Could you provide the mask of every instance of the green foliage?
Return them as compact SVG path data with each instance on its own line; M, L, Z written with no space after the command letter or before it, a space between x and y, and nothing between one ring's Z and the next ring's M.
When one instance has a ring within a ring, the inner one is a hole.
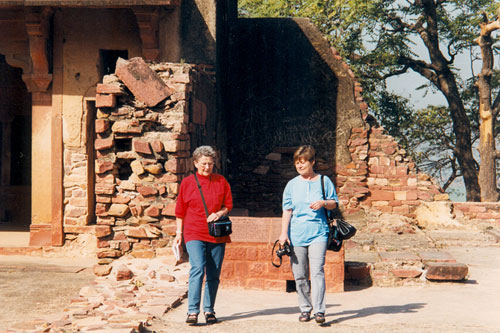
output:
M368 102L372 113L388 132L398 140L426 171L434 175L445 174L447 169L454 169L456 161L455 137L449 108L445 106L431 105L419 110L415 109L408 100L388 91L385 80L389 77L403 75L411 70L418 73L429 81L419 89L430 92L442 92L438 77L444 73L451 73L457 85L462 103L465 107L472 132L471 143L479 137L478 96L474 78L463 77L454 62L457 55L471 53L471 65L481 57L475 40L479 35L483 11L493 20L500 7L500 2L488 0L463 0L431 1L436 7L436 30L432 29L432 21L427 18L422 4L430 1L403 0L399 1L379 0L239 0L240 15L248 17L309 17L351 66L363 85L364 97ZM496 70L491 81L496 96L500 83L500 75ZM494 37L493 51L498 55L500 51L498 38ZM500 126L496 126L496 133L500 133Z

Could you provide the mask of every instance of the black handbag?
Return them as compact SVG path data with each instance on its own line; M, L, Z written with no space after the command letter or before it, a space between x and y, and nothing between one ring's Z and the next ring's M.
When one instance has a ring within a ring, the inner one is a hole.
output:
M357 231L355 227L344 220L342 219L336 219L336 226L339 233L343 239L349 239L355 235Z
M220 237L230 235L232 232L232 223L228 216L221 216L218 220L208 223L208 230L210 235L214 237ZM200 184L195 172L194 175L201 196L205 211L207 218L209 214Z
M329 232L327 249L337 252L341 250L343 240L348 239L354 236L356 232L356 228L344 220L342 219L336 219L332 217L332 212L327 210L323 207L326 216L329 228ZM321 175L321 184L323 199L326 200L326 195L325 195L323 175Z

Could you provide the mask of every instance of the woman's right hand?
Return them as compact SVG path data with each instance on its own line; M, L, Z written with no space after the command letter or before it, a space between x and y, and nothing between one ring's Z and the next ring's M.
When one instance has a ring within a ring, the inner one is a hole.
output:
M182 234L178 234L180 233L176 234L175 238L174 239L174 243L176 246L180 246L182 241Z
M281 234L278 239L280 244L283 245L287 242L289 243L288 235L286 234Z

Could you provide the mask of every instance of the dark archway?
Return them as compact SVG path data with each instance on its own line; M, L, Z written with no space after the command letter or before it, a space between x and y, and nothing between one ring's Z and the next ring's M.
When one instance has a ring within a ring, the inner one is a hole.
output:
M29 231L31 220L31 98L22 79L22 70L11 66L6 63L4 56L0 54L0 183L0 230L9 231Z
M224 90L224 105L228 127L228 155L229 161L228 174L234 195L235 207L247 209L249 216L276 216L281 214L281 198L285 183L296 175L292 160L292 155L297 145L312 144L318 152L320 172L329 175L333 173L336 156L337 99L339 88L339 79L336 74L318 51L317 46L307 33L308 25L301 25L294 19L237 19L230 29L227 71L227 84Z

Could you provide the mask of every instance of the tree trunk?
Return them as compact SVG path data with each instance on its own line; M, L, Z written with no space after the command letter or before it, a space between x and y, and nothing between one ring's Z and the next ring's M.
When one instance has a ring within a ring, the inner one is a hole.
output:
M453 75L447 68L440 73L439 85L448 102L453 125L453 129L456 137L455 152L462 174L466 190L466 201L478 202L481 198L478 177L477 164L473 157L472 150L470 123L461 100Z
M482 69L479 75L477 83L479 93L480 137L479 149L481 160L479 176L479 181L481 192L481 201L498 201L498 195L496 181L496 159L494 133L493 134L494 124L494 120L491 102L491 79L493 64L492 42L491 33L492 30L488 29L488 21L481 25L481 35L477 41L481 49L482 57Z
M419 70L421 74L435 84L444 95L447 100L452 120L454 133L456 137L455 152L465 184L467 201L480 201L480 188L478 180L478 175L477 164L474 159L472 152L472 148L470 122L467 116L456 82L454 74L451 70L447 60L442 53L439 47L438 17L435 0L424 0L415 3L423 9L422 15L426 23L424 26L417 26L417 30L429 52L432 65L432 73L426 68Z

